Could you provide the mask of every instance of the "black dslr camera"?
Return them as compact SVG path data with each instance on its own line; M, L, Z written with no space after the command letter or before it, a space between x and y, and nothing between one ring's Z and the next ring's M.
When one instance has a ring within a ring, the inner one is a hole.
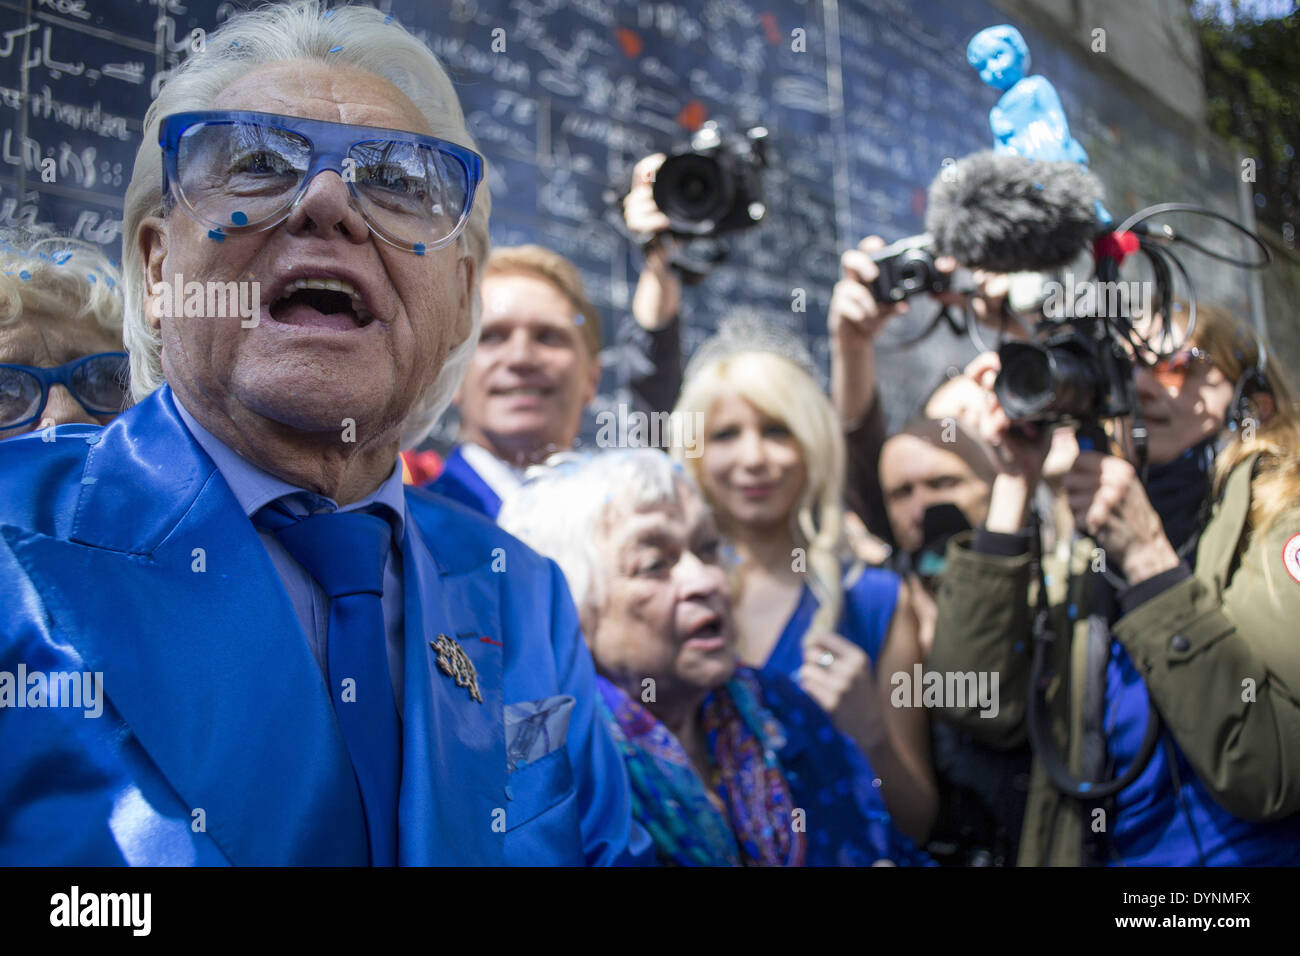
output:
M766 165L766 128L752 128L744 135L723 135L712 120L698 130L692 139L691 150L668 157L657 171L653 188L654 202L669 219L671 232L684 237L712 237L758 225L765 215L766 208L763 202L762 171Z
M896 303L918 294L936 294L954 288L954 280L959 291L969 291L972 286L967 270L961 269L946 273L936 269L933 247L933 237L927 233L901 239L871 255L880 271L877 278L871 285L872 295L879 304Z

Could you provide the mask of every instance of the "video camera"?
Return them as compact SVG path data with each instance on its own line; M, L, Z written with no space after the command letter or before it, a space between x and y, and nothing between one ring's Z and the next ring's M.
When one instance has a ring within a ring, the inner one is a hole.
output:
M1052 426L1064 423L1092 423L1133 413L1132 383L1133 364L1118 328L1103 317L1076 320L1073 329L1051 333L1041 343L1008 341L998 348L1001 369L993 387L998 400L1012 422L1031 422Z

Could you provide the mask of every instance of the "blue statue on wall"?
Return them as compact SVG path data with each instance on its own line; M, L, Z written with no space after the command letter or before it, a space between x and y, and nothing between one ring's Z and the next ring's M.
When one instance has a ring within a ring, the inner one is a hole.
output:
M1004 93L989 115L996 151L1013 153L1028 158L1047 161L1073 161L1087 166L1088 154L1071 135L1060 99L1052 83L1043 76L1026 76L1030 65L1030 55L1023 37L1015 27L1005 24L984 28L972 38L967 49L967 61L977 70L985 83Z

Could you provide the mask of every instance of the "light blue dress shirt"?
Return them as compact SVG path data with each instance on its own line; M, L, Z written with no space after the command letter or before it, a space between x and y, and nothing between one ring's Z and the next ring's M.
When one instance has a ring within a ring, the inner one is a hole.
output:
M246 460L199 423L175 395L176 408L192 436L212 460L250 521L261 508L277 500L295 514L312 514L372 510L387 519L393 528L392 546L385 566L382 605L386 629L388 661L399 715L403 707L404 606L401 543L407 518L405 495L400 464L395 461L394 470L372 494L341 509L334 500L291 485ZM281 544L274 533L259 530L259 536L279 575L321 671L328 683L328 638L329 600L320 586Z

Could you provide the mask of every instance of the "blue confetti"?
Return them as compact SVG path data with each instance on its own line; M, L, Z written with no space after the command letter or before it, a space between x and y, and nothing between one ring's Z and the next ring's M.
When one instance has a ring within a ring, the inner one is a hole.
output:
M237 48L240 46L239 45L238 41L231 41L231 45L230 43L231 48Z
M392 23L393 19L393 14L387 14L384 20L384 24L388 24Z
M323 19L329 19L334 15L335 11L332 9L326 11L323 15Z
M417 256L421 256L425 255L426 248L424 243L415 243L413 250Z
M1068 607L1068 613L1069 619L1073 621L1077 618L1077 606L1074 604L1070 604Z
M238 226L246 225L248 221L247 215L241 211L235 211L231 216L232 223Z
M31 277L29 272L26 270L21 270L19 273L19 277L24 281L29 281Z
M1044 189L1043 185L1040 183L1035 183L1035 188L1040 191Z
M72 252L68 250L63 250L52 257L54 262L59 265L65 264L72 256Z
M344 48L340 45L338 46L334 46L327 52L331 53L335 53L339 52Z
M89 281L92 283L97 283L97 277L94 273L90 273L88 276Z
M217 229L215 230L209 230L208 235L209 238L219 242L224 241L225 235L221 230Z
M1089 782L1082 782L1079 786L1080 792L1089 792L1092 786Z

